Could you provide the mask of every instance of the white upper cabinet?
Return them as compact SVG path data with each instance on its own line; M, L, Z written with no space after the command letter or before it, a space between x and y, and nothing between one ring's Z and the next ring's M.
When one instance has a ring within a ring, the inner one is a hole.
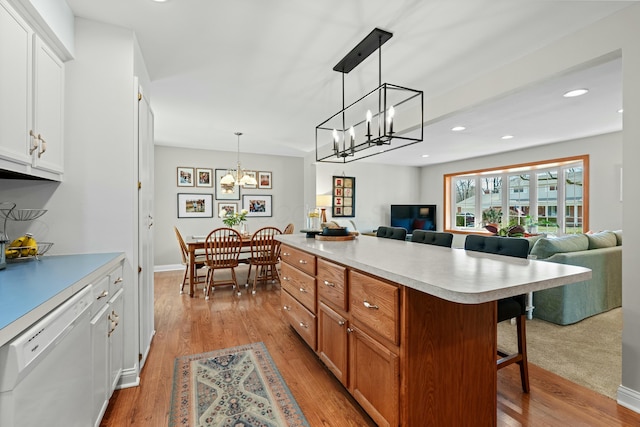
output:
M4 0L0 0L0 169L52 180L61 180L64 169L63 133L64 113L64 64L54 52L42 40L19 14Z

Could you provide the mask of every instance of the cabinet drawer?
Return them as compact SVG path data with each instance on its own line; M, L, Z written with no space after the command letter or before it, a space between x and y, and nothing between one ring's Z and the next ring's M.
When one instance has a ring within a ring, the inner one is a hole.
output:
M318 258L317 263L317 284L319 297L328 303L343 310L348 310L347 291L346 268Z
M98 312L102 307L102 306L106 305L111 296L109 286L109 276L106 276L93 283L93 300L94 302L92 310L92 315Z
M121 263L117 268L110 272L109 277L109 292L110 296L115 295L118 290L122 288L124 279L123 276L123 266Z
M399 287L388 283L376 278L349 270L349 289L350 309L353 317L358 320L360 324L397 345L399 344L400 316Z
M316 271L316 260L315 256L288 246L283 245L281 249L281 259L285 262L315 277Z
M313 313L316 313L316 279L313 277L285 263L282 263L281 286Z
M316 338L317 334L316 323L316 316L309 311L285 290L286 291L281 292L281 300L283 308L283 312L287 322L291 325L312 349L316 352Z

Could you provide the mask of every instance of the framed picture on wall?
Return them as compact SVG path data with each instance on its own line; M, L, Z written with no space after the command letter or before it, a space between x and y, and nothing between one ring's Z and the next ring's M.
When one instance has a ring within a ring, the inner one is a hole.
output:
M212 169L198 168L196 170L196 178L197 176L196 186L201 187L212 187L213 179L212 175L213 173Z
M332 217L355 217L355 177L337 176L333 176L332 205Z
M177 204L178 218L213 218L213 194L196 194L178 193L177 198Z
M230 202L218 202L217 207L217 213L220 218L220 214L223 210L227 212L222 216L232 214L238 211L238 203Z
M232 192L225 192L220 184L220 180L227 174L228 170L226 169L215 169L215 196L217 200L240 200L240 193L239 186L234 185Z
M194 169L191 167L177 167L177 187L190 187L194 186Z
M247 217L272 217L272 195L243 195L243 199L242 208L248 211Z
M257 180L258 182L258 188L263 189L272 189L272 173L267 171L259 171Z

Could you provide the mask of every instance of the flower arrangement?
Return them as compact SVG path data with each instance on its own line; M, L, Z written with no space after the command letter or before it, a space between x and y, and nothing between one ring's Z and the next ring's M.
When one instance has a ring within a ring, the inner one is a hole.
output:
M248 210L243 209L239 212L235 211L229 212L223 208L219 213L219 218L223 218L223 222L226 226L231 227L242 224L247 218Z

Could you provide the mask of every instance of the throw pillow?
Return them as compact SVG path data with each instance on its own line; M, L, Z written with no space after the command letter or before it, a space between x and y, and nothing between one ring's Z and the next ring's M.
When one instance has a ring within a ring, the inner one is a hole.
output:
M545 259L557 253L575 252L576 251L588 250L589 246L589 240L583 233L578 235L572 235L555 238L540 238L534 245L529 255L535 256L538 259Z
M611 247L615 247L617 244L617 239L615 233L608 231L604 231L600 232L586 235L588 239L589 243L589 249L597 249Z
M612 232L616 235L617 244L616 242L617 247L622 245L622 230L616 230Z

